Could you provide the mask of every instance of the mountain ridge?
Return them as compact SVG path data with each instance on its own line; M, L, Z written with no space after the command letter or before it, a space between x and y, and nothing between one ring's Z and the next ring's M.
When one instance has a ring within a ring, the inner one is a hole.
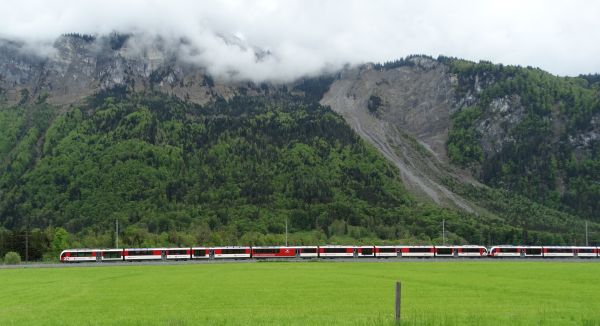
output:
M88 147L98 145L71 143L76 139L102 139L102 132L108 132L112 138L102 140L114 144L116 153L137 141L131 157L141 169L158 168L142 158L145 150L161 152L167 148L185 153L191 148L181 139L170 144L163 141L180 133L196 138L186 129L199 111L221 109L222 113L205 115L204 120L242 121L252 124L241 135L265 132L258 124L253 109L266 117L278 116L276 127L286 133L286 125L314 126L298 121L309 107L321 104L326 111L314 121L344 132L337 141L355 139L337 121L327 107L337 113L353 131L396 167L410 203L406 209L416 215L409 222L397 216L388 222L377 220L377 228L368 226L366 214L354 212L359 218L327 217L325 225L309 223L295 231L322 230L326 236L376 237L382 239L417 237L435 239L440 234L434 225L444 216L456 223L455 241L490 241L494 238L509 242L534 243L557 236L555 243L580 243L584 220L598 221L598 210L593 201L600 192L594 188L597 173L599 109L593 75L587 78L559 78L535 69L479 63L444 57L411 56L394 62L347 67L336 73L304 78L290 83L257 83L222 79L207 75L206 70L177 57L177 49L169 49L159 42L140 50L127 43L127 36L114 35L98 37L67 35L56 41L54 54L45 57L32 55L18 43L4 42L0 47L0 99L3 103L0 122L6 129L0 133L0 166L3 170L0 189L2 224L15 228L24 228L23 213L34 210L42 228L53 221L73 232L101 232L86 219L70 213L68 220L57 215L80 196L67 176L52 181L62 185L57 194L65 193L66 202L40 208L31 206L30 196L38 196L26 185L43 162L57 159L52 149L61 142L70 143L76 155L92 155ZM156 218L159 211L153 208L138 217L116 217L152 233L180 230L185 226ZM203 229L203 235L210 230L237 242L248 232L269 233L280 229L231 231L228 220L241 214L237 213ZM527 153L540 153L537 138L548 140L551 165L533 164L531 176L513 169L523 162L539 162L544 156L530 158ZM542 119L546 123L538 129L547 136L522 134L520 125ZM516 138L531 149L516 156L512 146ZM303 114L294 117L277 106L296 108ZM318 143L302 140L311 152L319 149ZM100 122L113 126L105 130L90 126ZM376 214L393 217L394 211L386 208ZM180 189L184 182L162 190L166 193ZM127 194L133 203L139 201L131 188ZM244 178L237 175L228 181L235 185ZM250 140L247 145L251 147L267 145ZM47 170L50 174L61 175L57 167ZM236 199L249 200L244 193L238 193ZM343 175L348 179L354 172L349 168ZM106 225L107 221L97 219L92 224ZM577 203L568 196L583 195ZM227 138L226 146L236 146L232 139ZM311 209L298 208L306 216ZM56 132L65 128L73 135ZM185 191L198 191L198 186L192 186ZM97 193L98 189L88 187L86 191ZM264 163L251 158L258 167ZM569 106L582 102L572 111ZM229 134L214 133L215 138ZM151 228L144 218L155 224ZM359 160L356 165L369 164Z

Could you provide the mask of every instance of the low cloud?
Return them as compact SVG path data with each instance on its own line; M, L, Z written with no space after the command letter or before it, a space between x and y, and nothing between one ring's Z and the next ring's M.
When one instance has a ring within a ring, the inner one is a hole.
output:
M139 0L67 1L39 1L0 2L0 9L4 14L0 24L0 37L25 41L30 47L49 43L63 33L107 34L114 31L161 37L166 40L186 40L178 49L187 60L205 66L212 75L241 79L286 81L300 77L338 69L347 63L380 62L392 60L411 54L448 55L474 60L488 60L499 63L537 66L560 75L600 72L600 19L600 2L580 0L570 1L432 1L329 1L325 0L281 1L143 1Z

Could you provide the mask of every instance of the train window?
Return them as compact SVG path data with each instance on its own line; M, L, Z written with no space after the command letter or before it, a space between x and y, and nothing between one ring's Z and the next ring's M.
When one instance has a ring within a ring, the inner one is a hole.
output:
M517 253L519 252L519 248L498 248L498 252L509 253Z
M426 247L424 248L409 248L409 252L412 253L427 253L431 252L431 248Z
M257 249L253 249L253 252L257 254L276 254L280 252L280 249L278 248L261 248Z
M480 252L480 248L462 248L462 252L465 253L478 253Z
M550 253L571 253L574 251L570 248L547 248L547 252Z
M246 249L221 249L221 254L229 254L227 255L234 254L246 254Z
M437 254L440 255L452 255L453 253L453 249L451 248L437 248Z
M70 256L75 257L88 257L92 256L92 252L75 252L70 254L72 255Z
M121 258L121 252L103 252L103 257L108 259L109 258Z
M362 248L362 255L372 255L373 253L373 248L371 247L367 247L369 248Z
M577 252L582 253L595 253L594 250L595 249L589 248L582 248L577 250L579 251Z
M153 251L147 250L132 250L134 251L130 251L127 253L131 256L140 256L149 255L153 255Z
M526 255L541 255L542 251L541 248L526 248L525 251Z
M206 250L194 250L194 255L197 256L206 256Z
M396 253L396 248L378 248L379 252L382 253Z
M187 250L169 250L168 253L168 255L185 255L187 254Z
M304 253L317 253L317 248L301 248L301 252Z
M323 253L347 253L347 248L343 247L344 248L323 248Z

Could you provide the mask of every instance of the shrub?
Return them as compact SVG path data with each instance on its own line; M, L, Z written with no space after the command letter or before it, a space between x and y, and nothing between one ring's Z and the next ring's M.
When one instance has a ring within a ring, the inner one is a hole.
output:
M367 107L370 112L372 113L376 113L379 108L383 105L383 102L381 98L375 95L371 95L368 101Z
M21 258L19 254L11 251L12 252L7 252L4 258L4 263L8 265L17 265L21 263Z

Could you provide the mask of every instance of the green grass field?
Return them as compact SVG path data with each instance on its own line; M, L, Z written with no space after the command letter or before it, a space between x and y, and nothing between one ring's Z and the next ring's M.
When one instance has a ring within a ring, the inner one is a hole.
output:
M338 262L210 264L19 269L0 269L0 325L48 324L89 325L101 324L166 325L226 325L253 324L284 325L393 324L395 280L402 280L402 325L600 325L600 263L463 261L459 262L344 263Z

